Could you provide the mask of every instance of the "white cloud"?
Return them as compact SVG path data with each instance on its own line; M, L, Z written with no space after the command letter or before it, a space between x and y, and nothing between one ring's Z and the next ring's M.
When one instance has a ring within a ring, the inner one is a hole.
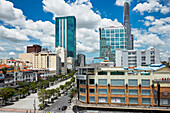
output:
M119 6L124 6L124 2L129 2L129 3L133 1L131 0L116 0L115 4Z
M153 16L146 16L145 19L152 21L156 18Z
M117 19L116 18L113 22L111 19L103 18L100 22L100 26L98 27L102 27L115 26L123 26L120 22L119 23Z
M4 48L0 46L0 52L1 52L6 50Z
M6 22L11 22L18 21L18 22L25 19L25 16L24 16L22 11L19 9L14 8L13 2L12 4L11 2L4 0L0 0L0 20L2 20Z
M3 27L5 26L0 26L0 38L3 39L9 40L14 42L23 41L29 41L29 38L25 35L21 33L16 31L16 29L10 29Z
M150 46L164 46L165 44L165 42L160 39L156 34L150 33L145 30L140 29L140 30L136 28L132 28L132 33L135 37L137 40L135 42L138 46L139 44L143 46L144 47L149 45Z
M170 33L170 17L165 17L167 18L154 19L156 20L151 23L152 25L148 30L153 33L161 34L166 36L169 37Z
M88 0L76 0L75 2L71 3L67 3L63 0L43 0L43 5L44 3L43 7L44 11L53 13L55 17L62 16L75 16L76 18L77 24L77 28L85 28L94 29L94 28L96 29L99 23L98 23L101 19L100 15L94 12L92 9L93 8L91 2Z
M49 47L54 46L55 40L54 36L55 32L55 25L48 21L40 21L42 20L37 21L29 20L31 19L26 20L26 18L23 14L22 10L15 8L13 3L5 0L0 0L0 20L4 22L1 24L3 24L10 27L8 28L7 28L1 25L0 28L0 37L2 40L3 38L2 43L7 42L9 46L5 47L5 49L9 50L13 49L15 51L21 51L21 49L16 49L16 47L20 47L27 46L28 43L26 41L27 41L31 40L27 37L30 36L37 39L38 39L42 42L42 46L47 46ZM18 43L13 44L10 42L8 41L16 42ZM25 41L25 42L26 43L22 43L21 41ZM13 27L12 29L8 29L11 27Z
M92 9L93 7L90 1L91 0L77 0L74 2L67 2L67 3L63 0L43 0L43 7L44 11L53 13L54 15L54 17L63 16L75 16L76 18L77 23L76 25L77 29L76 32L77 38L76 36L77 44L77 51L80 52L84 52L91 53L97 51L99 51L99 35L98 31L99 27L119 26L122 26L122 24L117 21L117 19L116 18L113 22L111 19L105 19L107 18L102 19L98 10L95 13ZM58 5L53 5L56 4Z
M149 26L151 23L149 21L145 21L144 25L147 26Z
M164 6L161 4L156 0L147 0L147 2L137 4L133 9L133 11L139 12L138 11L143 15L145 11L146 12L151 13L152 12L156 12L160 11L161 13L166 14L169 12L170 12L170 8L166 6Z
M11 56L15 56L17 54L14 52L9 52L10 57Z

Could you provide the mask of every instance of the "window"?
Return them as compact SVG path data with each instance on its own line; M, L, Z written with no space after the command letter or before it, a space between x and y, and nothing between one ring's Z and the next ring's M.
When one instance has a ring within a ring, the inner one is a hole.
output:
M131 86L138 86L138 80L136 79L129 79L128 81L128 85Z
M119 38L115 38L115 41L120 41L119 40ZM119 43L120 42L118 42L118 43Z
M111 89L111 94L112 94L125 95L125 89Z
M119 29L115 29L115 33L119 33Z
M101 37L104 38L105 38L105 34L102 34Z
M124 45L124 42L120 42L120 45Z
M107 94L107 89L98 89L98 94Z
M154 94L156 97L157 93L157 90L154 90Z
M125 97L111 97L111 103L125 103Z
M107 97L98 97L98 102L101 103L107 103Z
M138 104L138 98L129 98L129 104Z
M111 79L111 85L114 86L124 86L125 84L125 83L124 79Z
M85 102L86 102L86 96L83 96L79 95L79 100Z
M110 37L110 34L106 34L106 37Z
M111 34L111 37L114 37L114 34Z
M123 29L120 29L120 32L123 32Z
M138 89L129 89L129 95L138 95Z
M151 104L150 99L151 98L142 98L142 104Z
M101 30L101 33L105 33L105 30Z
M114 41L114 38L111 38L111 41Z
M124 75L126 73L118 71L113 71L115 72L111 72L111 75Z
M154 102L156 106L157 104L157 98L154 98Z
M110 38L106 38L106 41L110 41Z
M79 80L79 84L81 85L85 85L85 83L86 85L85 80Z
M120 37L123 37L123 34L120 34Z
M89 96L89 102L95 102L95 97L93 96Z
M86 89L84 88L79 88L80 93L85 93L86 91Z
M111 29L111 33L114 33L114 29Z
M98 85L107 85L107 79L98 79Z
M95 93L95 89L90 88L89 91L90 94L94 94Z
M95 84L95 80L93 79L89 79L89 85L94 85Z
M98 72L98 75L107 75L107 72L105 71L100 71L102 72Z
M119 37L119 34L115 34L115 37Z
M150 86L150 80L142 80L142 86Z
M62 67L64 67L64 63L62 63Z
M170 105L170 99L160 99L160 105Z
M150 90L142 90L142 95L150 95Z
M107 28L106 33L110 33L110 29L108 29Z

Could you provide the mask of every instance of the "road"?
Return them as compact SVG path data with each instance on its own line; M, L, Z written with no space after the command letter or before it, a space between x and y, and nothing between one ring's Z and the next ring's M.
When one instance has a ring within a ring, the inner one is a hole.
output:
M67 102L69 101L68 100L71 98L67 96L63 96L60 98L54 103L49 107L42 112L43 113L54 113L65 112L63 111L62 110L62 106L67 106L67 107L71 104ZM60 107L60 111L59 109Z
M38 99L38 97L37 93L33 93L35 94L32 94L26 97L27 98L19 99L19 101L15 102L11 105L3 107L4 108L5 108L9 109L7 108L12 109L10 108L15 109L26 109L30 110L35 108L33 108L34 100L35 98L36 108L37 110L38 108L38 106L40 103ZM59 87L61 85L66 84L64 83L68 81L71 79L67 79L67 80L60 82L55 85L51 86L48 88L46 89L50 89Z

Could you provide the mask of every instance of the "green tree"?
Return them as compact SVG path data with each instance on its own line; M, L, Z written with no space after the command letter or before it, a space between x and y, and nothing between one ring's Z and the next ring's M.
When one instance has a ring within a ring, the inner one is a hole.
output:
M31 82L33 83L30 83L29 88L33 91L31 92L35 92L37 87L37 83L35 82Z
M2 88L0 92L0 96L2 99L4 104L6 104L7 101L11 98L12 98L13 95L14 97L14 93L15 95L17 91L13 88L11 87L7 87L9 88Z
M45 101L47 98L47 91L44 89L40 89L40 91L38 93L38 98L41 103L42 101L43 107L45 105Z

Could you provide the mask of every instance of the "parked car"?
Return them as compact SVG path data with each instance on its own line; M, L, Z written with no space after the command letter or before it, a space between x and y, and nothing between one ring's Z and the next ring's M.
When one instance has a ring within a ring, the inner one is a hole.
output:
M62 110L66 110L67 108L67 106L63 106L62 109Z

